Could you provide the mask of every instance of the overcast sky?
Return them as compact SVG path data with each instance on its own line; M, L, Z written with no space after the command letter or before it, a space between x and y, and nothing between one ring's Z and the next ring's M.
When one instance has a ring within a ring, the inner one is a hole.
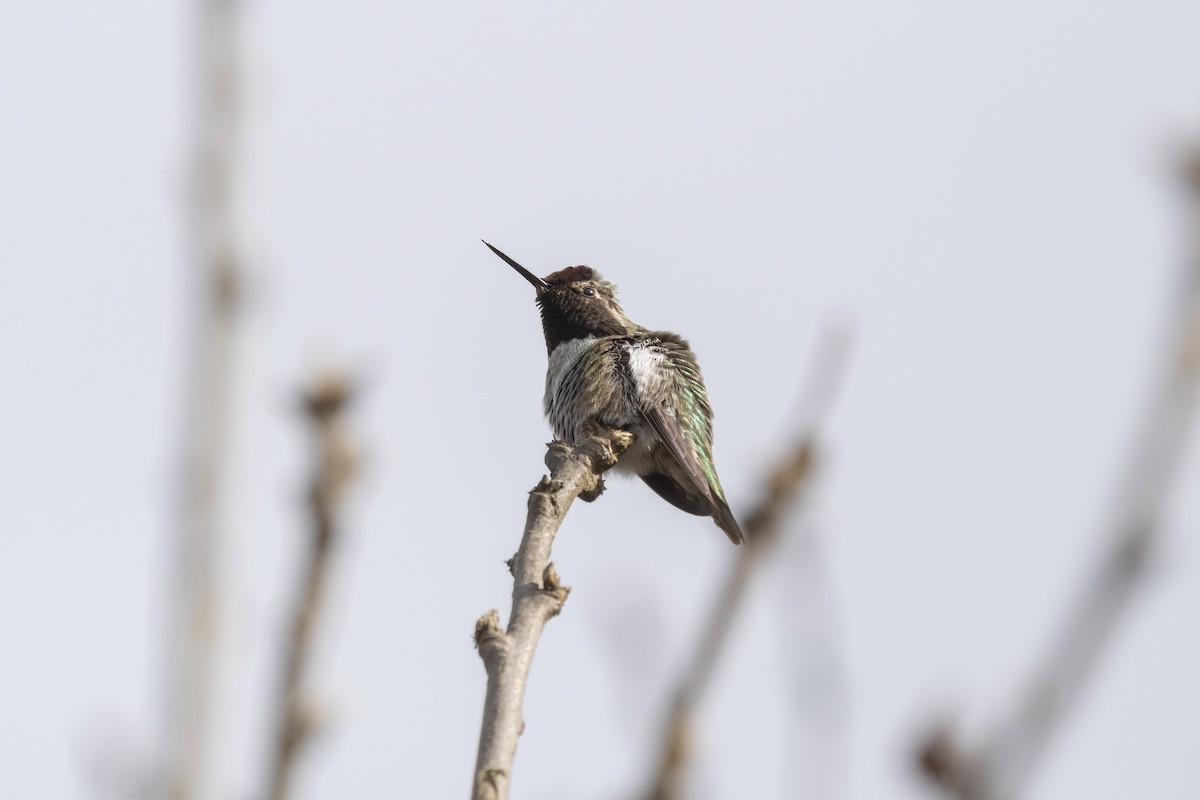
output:
M820 568L787 551L756 592L703 715L700 797L931 798L906 760L921 727L945 710L987 720L1048 642L1089 564L1148 387L1184 242L1172 150L1200 121L1200 6L1192 2L527 4L261 3L245 16L244 229L252 289L237 380L217 783L222 800L260 791L283 605L294 585L307 447L292 395L316 364L346 361L369 380L353 424L369 455L339 559L317 683L335 723L304 761L299 798L464 797L470 785L485 678L470 637L477 616L510 601L505 559L513 553L549 434L540 412L545 354L530 287L478 243L484 237L538 273L586 262L614 281L633 320L685 334L698 354L716 411L716 459L735 514L751 506L761 474L793 425L802 376L827 318L849 321L857 333L852 365L828 427L829 456L814 517ZM114 759L150 767L162 750L169 562L191 308L183 219L191 112L192 9L183 3L6 3L0 13L0 368L4 377L0 557L0 796L91 797L90 769ZM554 551L572 597L537 651L513 786L519 798L615 798L640 786L650 763L665 692L735 551L710 521L677 512L639 483L615 481L599 503L573 508ZM1191 797L1200 783L1200 645L1195 634L1200 597L1200 479L1193 457L1171 505L1161 563L1031 791L1033 800ZM797 700L797 666L815 676Z

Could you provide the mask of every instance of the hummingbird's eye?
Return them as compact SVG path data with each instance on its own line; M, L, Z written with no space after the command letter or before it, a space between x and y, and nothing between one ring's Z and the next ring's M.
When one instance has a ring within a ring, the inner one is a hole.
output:
M582 294L588 297L593 297L596 293L593 287L588 286L582 289Z

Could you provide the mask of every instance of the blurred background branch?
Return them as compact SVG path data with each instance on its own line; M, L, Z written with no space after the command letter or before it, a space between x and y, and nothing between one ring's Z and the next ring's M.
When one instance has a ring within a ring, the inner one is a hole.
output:
M190 250L187 255L197 296L189 358L186 363L186 405L182 450L182 480L174 572L176 594L170 654L169 718L166 789L171 800L196 800L210 795L210 753L217 679L223 531L242 288L242 257L239 249L236 192L238 160L239 97L241 82L238 46L241 4L235 0L203 0L196 6L194 148L191 158L186 227Z
M272 800L284 800L291 795L296 764L303 747L320 726L322 715L316 701L306 693L309 674L316 645L316 628L323 611L334 549L341 537L339 514L347 487L357 472L361 456L346 429L345 412L354 399L353 386L343 373L330 371L317 376L310 387L301 393L302 408L315 440L315 464L307 497L311 528L303 574L291 611L291 622L284 647L274 751L267 796Z
M749 590L767 559L776 549L787 520L807 498L818 465L821 428L844 375L852 337L843 329L830 325L818 343L816 365L806 382L801 429L791 448L765 477L763 495L756 507L741 520L747 544L738 550L737 557L713 604L688 667L675 690L668 712L657 767L643 796L647 800L677 800L684 796L689 766L695 750L694 732L696 712L709 686L714 669L727 646L733 626Z
M966 744L946 720L939 724L921 744L917 760L922 771L952 796L966 800L1007 800L1023 793L1052 740L1109 647L1137 591L1145 585L1150 560L1161 534L1163 509L1181 464L1193 424L1200 374L1200 146L1193 146L1181 168L1186 197L1188 250L1164 344L1161 375L1149 398L1145 415L1118 485L1108 528L1101 533L1100 546L1104 548L1093 574L1088 578L1041 661L1010 712L997 721L980 744Z

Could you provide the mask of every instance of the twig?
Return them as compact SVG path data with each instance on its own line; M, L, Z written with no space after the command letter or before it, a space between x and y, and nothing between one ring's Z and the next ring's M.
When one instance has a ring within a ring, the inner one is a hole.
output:
M487 686L472 797L476 800L505 800L509 795L509 783L518 740L523 728L522 705L530 666L545 623L561 611L570 588L561 585L555 566L550 562L551 548L558 529L576 496L590 503L603 491L602 473L616 463L617 458L633 440L627 432L597 428L581 443L573 447L560 442L551 442L545 459L551 475L543 478L529 496L527 520L520 547L509 564L514 580L512 608L507 631L501 628L498 611L491 610L476 622L475 641L487 673Z
M216 682L222 521L241 289L241 260L235 235L234 178L236 165L239 74L237 40L239 3L229 0L202 0L198 7L196 57L199 96L191 194L187 222L200 291L187 384L188 409L184 433L182 491L175 573L178 590L175 629L170 647L171 675L167 765L167 796L175 800L193 800L207 796L214 688Z
M682 796L688 764L692 754L691 732L696 711L720 656L726 647L733 624L760 566L778 541L782 521L810 487L817 466L820 427L842 376L849 350L849 338L843 331L828 332L820 343L818 362L809 386L810 396L806 427L791 449L766 477L764 494L758 505L742 522L747 544L742 548L711 610L696 650L676 691L670 708L657 768L644 797L648 800L675 800Z
M1071 609L1011 713L1001 718L982 742L972 747L962 742L947 721L936 727L919 748L918 759L921 769L951 795L966 800L1000 800L1016 796L1028 782L1058 727L1077 701L1081 691L1116 634L1120 620L1146 578L1149 557L1159 538L1161 513L1182 458L1193 420L1200 388L1200 153L1197 149L1185 166L1184 174L1190 200L1191 249L1164 349L1165 369L1149 403L1117 494L1111 527L1103 533L1108 548Z
M357 471L359 456L345 429L343 413L354 396L345 377L330 373L316 379L312 388L302 393L303 408L316 440L317 460L307 497L311 521L311 535L302 583L296 598L285 651L279 701L275 748L268 794L270 800L284 800L290 793L296 760L303 746L317 730L321 721L305 691L311 656L315 646L315 627L322 612L328 578L332 565L332 552L340 537L338 514L347 486Z

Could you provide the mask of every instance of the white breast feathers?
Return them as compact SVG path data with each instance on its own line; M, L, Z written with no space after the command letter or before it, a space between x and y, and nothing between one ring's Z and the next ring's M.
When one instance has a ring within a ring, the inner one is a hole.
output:
M636 388L639 400L646 402L654 398L663 396L670 389L671 371L664 363L666 355L656 342L639 342L627 346L630 374L633 383Z

